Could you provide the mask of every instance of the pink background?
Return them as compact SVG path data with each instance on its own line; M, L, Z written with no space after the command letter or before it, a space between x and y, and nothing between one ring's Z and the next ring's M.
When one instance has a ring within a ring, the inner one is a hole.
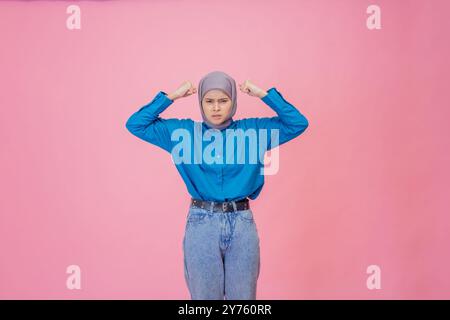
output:
M258 299L411 299L450 298L449 202L450 156L449 49L449 1L356 1L344 0L272 1L30 1L1 1L0 6L0 128L1 150L0 167L2 199L0 203L0 298L21 299L190 299L183 277L182 240L190 197L167 152L132 136L124 126L130 115L153 98L159 90L171 91L187 79L197 85L203 75L213 70L224 70L240 83L248 78L265 89L274 86L310 120L310 128L301 136L280 148L280 169L277 175L267 177L264 190L252 205L261 240L261 271L258 283ZM261 101L239 93L236 118L274 115L273 111ZM196 95L175 102L162 116L201 119ZM366 29L366 9L371 3L381 6L382 30ZM82 290L66 289L66 267L73 264L81 266ZM81 30L66 29L66 6L76 3L81 7ZM366 268L373 263L381 268L381 290L368 290Z

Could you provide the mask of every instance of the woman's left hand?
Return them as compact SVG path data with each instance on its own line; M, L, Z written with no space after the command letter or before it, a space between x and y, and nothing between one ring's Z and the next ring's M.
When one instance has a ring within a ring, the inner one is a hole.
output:
M241 91L251 96L255 96L261 98L267 95L267 91L264 90L260 88L254 84L249 80L246 80L243 84L239 84L239 87Z

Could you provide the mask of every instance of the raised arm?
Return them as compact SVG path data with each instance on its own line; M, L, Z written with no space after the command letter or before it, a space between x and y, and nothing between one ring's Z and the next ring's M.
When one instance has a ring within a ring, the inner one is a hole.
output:
M265 129L267 130L267 139L266 151L289 141L298 136L305 131L309 124L305 116L296 108L292 104L285 100L279 91L274 87L266 91L253 84L250 80L246 80L243 84L240 84L240 90L248 95L260 98L265 103L277 113L277 116L272 117L252 118L244 119L245 123L248 128ZM273 129L278 130L278 142L274 135L274 140L271 139Z
M129 132L143 140L160 147L169 152L171 152L172 147L171 136L171 132L180 126L180 119L164 119L158 116L173 103L172 99L168 98L167 94L163 91L159 91L155 97L147 104L143 106L137 111L130 116L126 123L126 127Z
M173 103L176 99L189 96L196 92L196 88L189 81L185 81L182 85L173 92L169 94L163 91L159 91L157 95L147 104L141 107L140 109L130 116L126 123L126 127L129 132L143 140L162 148L170 153L172 150L173 143L172 145L171 135L174 130L179 128L183 128L189 125L192 120L190 119L178 119L174 118L166 119L159 117L160 112L161 113Z
M285 100L281 93L274 87L268 90L266 95L260 98L261 100L274 110L277 114L277 116L271 117L256 118L256 126L260 129L268 129L268 131L272 129L278 129L279 135L279 140L277 144L276 141L271 143L270 138L270 132L268 132L268 150L291 140L303 133L309 125L307 118L294 106L292 104Z

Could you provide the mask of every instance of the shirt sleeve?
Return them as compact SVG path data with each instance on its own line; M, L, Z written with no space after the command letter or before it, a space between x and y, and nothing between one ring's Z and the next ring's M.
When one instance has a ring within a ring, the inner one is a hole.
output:
M143 106L137 111L130 116L126 123L126 127L129 132L141 139L157 146L169 152L170 153L172 149L171 133L176 129L182 127L182 122L188 119L178 119L174 118L166 119L159 117L159 114L163 112L166 108L170 106L174 101L167 97L167 93L163 91L159 91L157 95L147 104Z
M291 140L303 133L309 125L307 118L295 107L285 99L279 91L274 86L268 90L268 94L260 99L277 113L277 116L269 117L255 118L257 129L267 129L267 151ZM273 128L277 130L277 132L272 132ZM278 132L278 139L275 137Z

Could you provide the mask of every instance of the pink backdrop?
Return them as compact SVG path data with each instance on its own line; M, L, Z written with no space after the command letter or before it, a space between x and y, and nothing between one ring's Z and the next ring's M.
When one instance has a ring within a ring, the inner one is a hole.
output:
M311 125L303 135L280 148L280 169L277 175L266 177L266 184L259 198L252 205L261 240L261 270L258 286L258 299L407 299L450 298L449 202L449 58L450 3L445 0L423 1L391 0L225 1L1 1L0 6L0 132L1 136L0 183L2 198L0 205L0 298L67 299L190 299L183 277L182 240L189 196L167 152L132 136L125 128L126 118L153 98L159 90L171 91L187 79L197 85L201 76L215 69L229 73L240 83L248 78L265 89L274 86L306 115ZM273 111L260 100L239 93L237 117L274 115ZM162 116L201 119L196 96L176 101ZM366 26L366 8L372 4L380 5L382 29L370 31ZM66 29L66 7L77 3L81 9L81 30ZM81 290L68 290L66 269L70 264L81 267ZM368 265L381 267L381 289L369 290L366 285Z

